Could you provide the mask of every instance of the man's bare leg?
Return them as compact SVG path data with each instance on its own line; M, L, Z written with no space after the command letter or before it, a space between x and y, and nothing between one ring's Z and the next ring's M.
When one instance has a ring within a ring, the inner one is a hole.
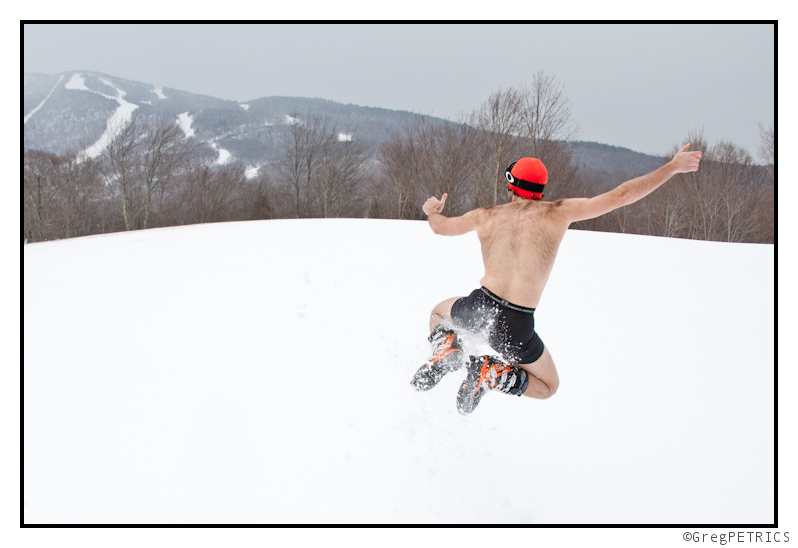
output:
M435 387L443 376L449 372L461 369L467 361L459 337L452 331L451 306L460 297L455 297L442 302L435 306L430 317L430 335L429 340L432 347L432 356L416 373L410 383L418 390L425 391ZM445 321L448 325L441 325ZM441 328L437 329L440 324Z
M547 348L544 345L544 351L541 357L536 361L529 364L517 364L530 374L528 387L522 395L538 399L546 399L553 395L557 390L559 385L559 378L552 358Z
M453 297L442 302L435 306L430 317L430 333L442 322L445 321L451 324L452 323L451 314L452 305L461 297Z
M544 345L544 352L538 360L532 363L518 365L530 374L528 386L523 395L538 399L546 399L550 397L557 391L559 384L559 378L551 355ZM439 325L444 321L452 324L451 309L453 305L460 297L453 297L442 302L435 306L430 317L430 333Z

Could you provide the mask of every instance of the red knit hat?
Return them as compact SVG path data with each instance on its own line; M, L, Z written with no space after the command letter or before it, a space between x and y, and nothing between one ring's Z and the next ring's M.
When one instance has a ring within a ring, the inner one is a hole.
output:
M525 157L510 165L505 172L505 176L509 184L510 189L516 194L524 198L535 200L543 198L544 187L547 182L547 170L543 163L538 159L534 158Z

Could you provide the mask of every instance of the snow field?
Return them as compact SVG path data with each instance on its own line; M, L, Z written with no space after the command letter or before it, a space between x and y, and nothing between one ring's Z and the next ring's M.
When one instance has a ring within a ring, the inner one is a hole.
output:
M188 113L189 112L185 112L178 115L177 123L181 129L184 133L186 138L192 137L195 133L192 127L193 119Z
M431 392L415 393L408 381L429 354L427 316L437 302L475 289L483 272L476 236L436 237L423 222L375 220L280 220L166 228L24 246L24 340L25 518L27 523L767 523L773 522L773 246L698 242L569 230L536 315L537 329L556 361L562 384L554 398L542 401L488 393L472 416L461 417L455 409L455 394L465 372L451 373Z

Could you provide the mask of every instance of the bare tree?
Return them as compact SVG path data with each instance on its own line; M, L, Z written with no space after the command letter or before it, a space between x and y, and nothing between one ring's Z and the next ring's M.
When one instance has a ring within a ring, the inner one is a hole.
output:
M364 196L365 177L364 168L367 146L358 138L357 131L353 128L346 128L343 133L338 134L333 126L332 131L333 138L326 140L326 145L323 150L323 155L317 179L318 183L316 193L321 207L320 216L324 218L333 217L352 216L359 212Z
M155 192L160 190L161 196L178 171L185 168L186 161L195 153L197 141L186 137L176 121L176 117L168 115L159 117L144 124L141 138L143 183L145 194L143 228L147 228Z
M29 242L42 241L51 237L53 221L51 211L54 207L55 197L60 185L57 175L59 160L57 155L47 152L35 150L31 151L26 150L24 154L23 171L23 238Z
M58 211L57 218L59 237L67 238L87 235L101 231L104 224L102 212L102 206L108 195L101 179L98 163L92 160L77 162L74 153L65 156L60 165L59 176L62 181L57 201Z
M765 164L766 170L772 182L775 177L774 169L775 153L775 143L773 122L771 122L769 126L759 125L760 131L760 144L758 150L759 159Z
M177 202L179 206L179 224L191 224L217 222L225 219L225 214L232 208L235 197L241 186L246 184L244 166L234 165L216 166L206 162L202 165L193 164L187 172L181 175L182 180Z
M423 192L423 198L433 195L440 196L448 192L447 208L453 216L467 212L472 201L469 197L471 183L473 145L478 131L466 124L447 122L433 126L428 125L422 135L423 159L420 181L420 185Z
M134 206L139 189L140 175L140 161L139 157L141 142L142 130L141 117L135 112L128 123L122 122L112 129L112 136L108 144L103 150L101 154L103 174L107 180L112 181L117 185L121 201L121 209L126 231L134 228L133 220L135 215Z
M576 181L577 168L572 162L572 152L569 143L579 137L579 129L572 117L570 100L565 93L564 86L553 77L539 71L533 77L531 82L523 85L521 91L523 99L523 135L526 139L524 145L529 151L528 155L538 158L545 164L555 183L547 194L549 198L556 196L569 196Z
M524 95L518 90L512 87L507 89L502 88L491 94L476 112L472 123L482 132L483 143L489 155L489 168L486 173L491 182L489 186L492 196L490 202L495 206L499 201L500 192L504 185L500 184L505 169L513 157L518 156L519 142L518 137L525 128L524 111L525 106Z
M640 209L644 210L645 227L640 226L640 233L665 237L678 237L682 235L685 227L685 219L684 206L689 202L683 198L684 186L683 182L674 181L662 187L640 202ZM634 213L633 208L627 207L622 208L625 214Z
M706 138L703 127L690 130L685 143L690 142L692 150L699 150L703 152L701 169L695 172L677 175L669 185L680 185L685 190L681 196L685 203L681 205L684 234L684 238L709 240L716 217L714 210L715 206L710 198L712 193L710 164L715 160L714 153ZM674 146L664 159L669 161L684 143Z
M764 162L769 184L766 184L760 196L759 209L761 213L758 224L760 227L761 241L770 242L775 242L775 144L774 125L772 121L767 127L760 124L760 145L758 151L759 159Z
M249 219L253 220L264 219L270 219L278 217L279 203L269 176L269 172L265 169L261 169L258 173L257 178L251 181L247 181L241 186L242 191L241 196L242 208L245 212L241 219Z
M572 118L570 101L564 91L564 86L553 77L539 71L528 84L524 84L521 91L523 99L524 129L524 134L530 141L531 151L534 156L540 158L545 154L548 143L555 141L570 141L576 139L579 134L579 130Z
M275 176L277 183L289 189L292 195L294 204L294 215L298 218L311 216L315 198L312 189L319 167L324 159L325 151L337 137L327 117L309 114L301 118L296 112L290 115L293 121L289 129L282 138L281 152L275 164Z
M275 185L273 199L282 194L293 203L292 215L296 217L333 217L357 215L361 214L361 205L365 198L366 179L363 167L367 159L367 145L361 141L355 127L347 127L342 132L325 116L310 114L301 117L293 112L291 125L282 137L281 149L272 173Z
M735 242L746 241L753 232L753 215L756 187L756 183L754 179L753 159L747 151L727 141L720 141L713 147L716 164L712 166L714 178L713 193L717 202L716 213L718 217L717 232L711 239L720 241Z
M373 182L374 205L372 209L379 217L400 219L419 218L420 209L415 206L423 172L426 152L423 147L426 122L425 117L417 116L403 122L403 134L393 134L389 140L381 144L378 151L377 160L381 170Z

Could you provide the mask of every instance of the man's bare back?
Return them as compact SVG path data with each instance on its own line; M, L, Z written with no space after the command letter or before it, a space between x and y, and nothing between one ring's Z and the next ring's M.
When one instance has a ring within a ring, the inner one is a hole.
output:
M481 243L485 274L481 281L481 285L507 300L520 306L536 308L553 266L559 246L568 228L568 223L559 210L558 203L526 200L515 200L509 203L482 210L478 217L476 231Z

